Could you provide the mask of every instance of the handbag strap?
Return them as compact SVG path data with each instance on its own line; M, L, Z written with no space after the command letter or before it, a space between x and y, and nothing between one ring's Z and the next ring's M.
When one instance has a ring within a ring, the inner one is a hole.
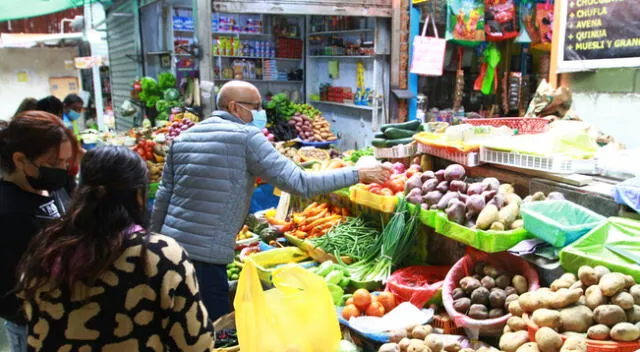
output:
M426 36L427 29L429 22L431 18L431 16L430 14L426 16L426 17L421 36L424 37ZM435 34L435 38L439 38L438 32L437 28L435 24L435 20L434 19L431 23Z

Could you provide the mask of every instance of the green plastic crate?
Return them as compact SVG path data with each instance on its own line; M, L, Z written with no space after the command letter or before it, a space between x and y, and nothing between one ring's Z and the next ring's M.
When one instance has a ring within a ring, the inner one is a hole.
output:
M506 251L521 241L531 237L531 234L526 230L522 228L514 230L504 231L498 231L473 229L456 223L449 220L444 212L438 212L435 217L435 228L436 232L450 238L485 252L492 253Z
M620 272L631 275L638 283L640 280L640 267L634 262L606 248L605 245L612 245L636 255L640 257L640 221L622 218L612 217L607 220L570 245L560 251L560 265L568 272L577 272L580 266L585 265L593 266L602 265L613 271Z

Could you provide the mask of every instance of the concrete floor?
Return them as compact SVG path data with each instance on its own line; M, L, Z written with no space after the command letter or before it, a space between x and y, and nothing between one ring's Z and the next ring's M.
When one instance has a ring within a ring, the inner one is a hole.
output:
M6 333L4 327L4 320L0 319L0 352L10 352L10 347L8 342Z

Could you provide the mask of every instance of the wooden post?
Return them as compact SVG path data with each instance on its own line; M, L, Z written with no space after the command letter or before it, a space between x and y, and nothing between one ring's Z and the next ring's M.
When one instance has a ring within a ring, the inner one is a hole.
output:
M550 84L553 88L557 88L558 84L557 66L558 64L559 51L564 49L559 47L560 36L560 32L561 16L563 15L561 12L562 6L561 2L567 0L555 0L554 7L554 17L553 30L552 45L550 61L549 74L548 80Z

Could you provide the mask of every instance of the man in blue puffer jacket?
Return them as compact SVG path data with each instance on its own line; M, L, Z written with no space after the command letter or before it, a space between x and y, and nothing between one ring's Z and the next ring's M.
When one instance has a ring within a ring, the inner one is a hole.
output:
M226 265L234 260L235 236L240 230L247 215L256 176L285 191L306 197L326 193L352 185L360 181L382 183L388 178L391 171L381 166L364 169L345 168L318 173L307 173L277 151L261 132L266 123L266 113L261 108L261 95L254 85L240 81L231 81L223 86L219 92L218 105L224 111L215 111L212 116L183 133L173 142L167 155L162 182L157 193L151 221L151 230L173 237L186 249L195 267L203 301L213 321L230 311Z

